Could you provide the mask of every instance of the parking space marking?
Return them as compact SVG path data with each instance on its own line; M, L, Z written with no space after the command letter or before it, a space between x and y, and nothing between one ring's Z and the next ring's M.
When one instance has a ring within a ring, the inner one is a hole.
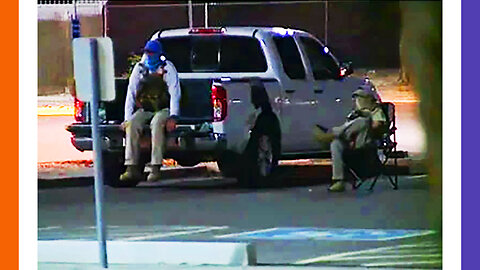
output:
M120 226L109 225L108 224L107 229L111 229L120 228ZM83 228L90 229L95 229L98 227L96 226L87 226Z
M333 260L349 256L362 255L381 252L386 251L397 249L412 248L422 248L435 247L435 244L419 244L421 245L413 244L406 244L402 245L399 245L383 247L362 250L356 251L344 252L331 254L308 259L300 260L293 264L300 265L309 264Z
M409 177L410 179L425 178L429 176L425 174L424 174L422 175L414 175Z
M273 228L262 230L250 231L226 235L217 236L217 238L226 238L233 237L241 239L282 240L306 240L304 239L315 240L344 241L385 241L416 237L428 235L436 233L434 230L410 230L388 229L354 229L332 228L318 228L286 227L281 227L279 228Z
M372 263L362 264L362 266L367 267L371 267L398 266L403 266L407 265L411 267L417 265L440 265L442 264L442 260L438 260L419 261L405 262L390 262L376 263Z
M121 238L116 239L116 240L123 241L136 241L149 240L159 238L163 238L175 236L187 235L201 233L218 230L223 230L228 228L228 226L220 226L216 227L209 227L201 229L193 230L187 230L175 232L163 233L157 233L131 237Z
M279 228L268 228L270 229L265 229L259 230L249 231L238 233L229 234L223 235L218 235L214 237L216 238L229 238L241 236L248 235L254 233L261 233L273 231L277 230Z
M48 227L38 228L38 231L45 231L57 229L61 229L61 227L59 226L52 226Z
M425 258L440 258L443 256L440 254L408 254L404 255L386 255L366 256L344 257L328 259L329 260L320 260L323 262L327 261L330 262L348 261L365 260L387 259L400 259Z

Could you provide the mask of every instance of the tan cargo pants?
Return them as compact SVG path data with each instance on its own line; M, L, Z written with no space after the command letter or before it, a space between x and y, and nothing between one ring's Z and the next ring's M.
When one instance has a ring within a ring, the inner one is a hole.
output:
M169 109L167 108L154 113L146 111L142 109L137 110L127 125L126 130L126 142L125 161L125 165L138 165L140 157L140 138L143 133L145 124L150 122L152 151L151 154L151 165L160 165L162 164L165 141L165 127L166 121L169 116Z

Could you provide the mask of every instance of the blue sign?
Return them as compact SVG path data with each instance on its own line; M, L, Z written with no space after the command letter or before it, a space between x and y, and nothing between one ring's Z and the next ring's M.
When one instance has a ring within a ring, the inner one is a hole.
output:
M429 230L394 230L372 229L357 229L323 228L275 228L267 230L255 231L236 234L234 238L239 239L250 239L273 240L319 240L342 241L382 241L393 240L412 237L427 235L435 233L435 231Z

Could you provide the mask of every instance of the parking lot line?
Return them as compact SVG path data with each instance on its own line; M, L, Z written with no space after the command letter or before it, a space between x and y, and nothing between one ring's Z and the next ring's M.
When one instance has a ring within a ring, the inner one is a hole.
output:
M50 230L59 229L62 227L58 226L52 226L48 227L38 228L38 231L45 231Z
M157 238L162 238L176 236L193 234L207 232L217 230L221 230L226 229L229 227L227 226L220 226L216 227L208 227L203 229L193 230L180 231L176 232L162 233L158 233L150 234L139 236L129 237L116 239L116 240L121 241L134 241L149 240Z
M411 267L417 265L432 265L430 264L437 265L441 265L442 261L441 259L439 260L417 261L407 262L409 261L397 262L390 262L376 263L372 263L362 264L362 266L367 267L371 267L398 266L403 266L407 265Z
M415 258L424 258L422 259L431 258L440 258L443 256L440 254L407 254L405 255L385 255L365 256L343 257L338 258L334 258L323 261L322 259L322 262L327 262L325 261L332 262L346 261L367 260L388 259L403 259L408 258L406 259Z
M399 245L383 247L356 251L336 253L334 254L326 255L308 259L298 261L293 264L300 265L316 263L324 261L329 261L348 256L360 255L379 252L384 251L396 249L409 248L427 247L431 247L435 245L429 244L423 244L419 245L411 244L407 244L403 245Z
M415 175L408 177L411 179L425 178L429 176L427 174L423 174L421 175Z
M268 229L256 230L252 231L248 231L240 233L236 233L223 235L215 236L215 238L227 238L240 236L248 234L257 233L259 233L273 231L277 230L279 228L270 228Z

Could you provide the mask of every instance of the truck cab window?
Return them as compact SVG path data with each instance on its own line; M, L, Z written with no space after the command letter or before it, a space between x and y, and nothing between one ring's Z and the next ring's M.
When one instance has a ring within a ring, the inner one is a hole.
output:
M339 67L335 60L327 53L325 53L324 48L320 43L315 40L311 38L305 37L301 37L300 39L304 47L310 63L312 72L315 80L319 80L332 79L337 78L339 74Z
M274 36L273 39L279 53L283 66L285 72L290 79L305 79L305 71L298 48L292 36Z
M191 62L192 70L201 71L209 71L218 70L220 60L219 49L219 38L215 38L203 39L197 38L193 40L192 45L191 58Z
M172 38L163 38L161 41L165 51L167 59L173 62L178 72L192 72L190 60L191 58L191 45L190 41L182 37L174 37Z
M258 40L252 37L238 36L211 36L207 37L191 36L183 36L185 37L162 38L162 42L168 59L174 63L178 72L242 72L265 72L267 69L267 62L262 49Z

